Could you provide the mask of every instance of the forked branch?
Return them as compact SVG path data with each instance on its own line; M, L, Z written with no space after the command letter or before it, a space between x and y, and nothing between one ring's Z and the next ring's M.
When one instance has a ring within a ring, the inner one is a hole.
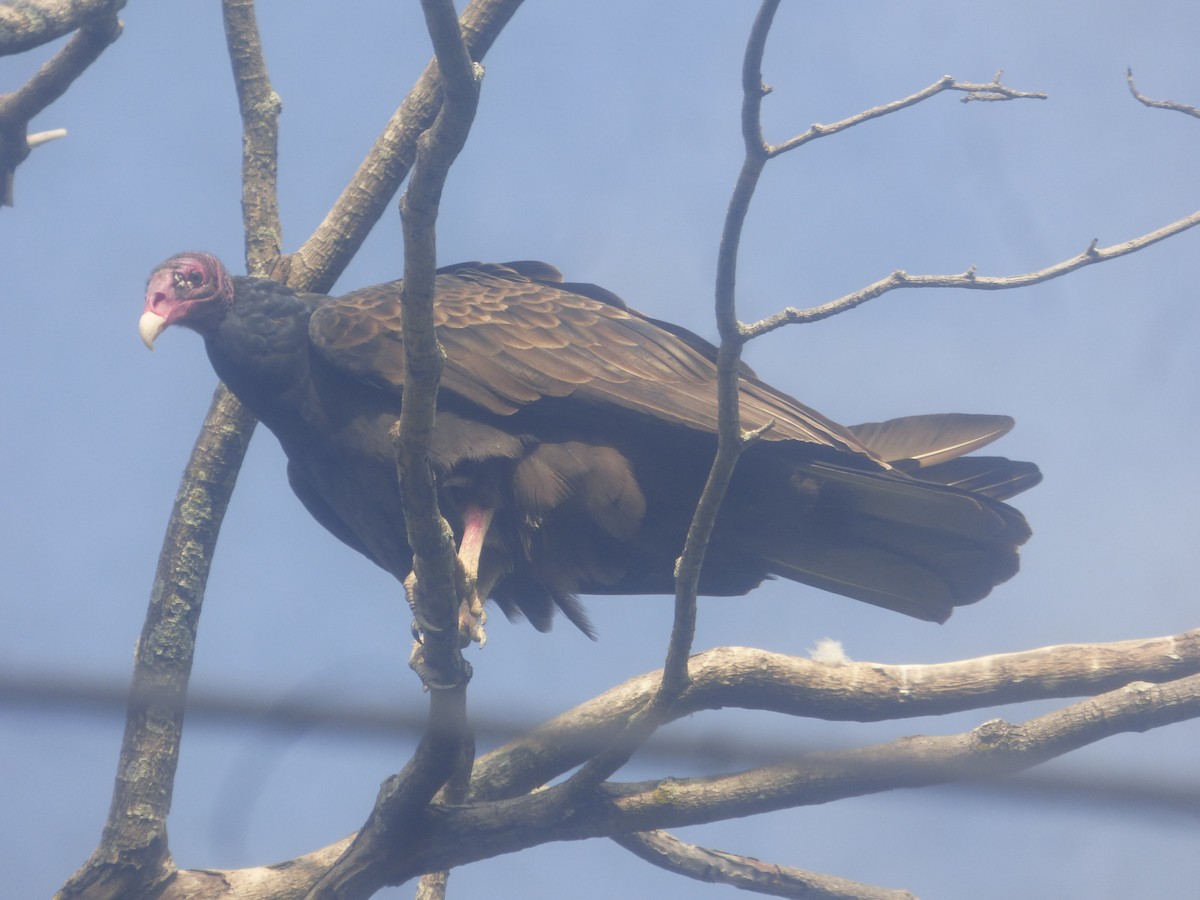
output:
M777 156L795 149L816 139L833 135L871 120L897 112L948 91L965 93L962 102L981 101L995 102L1022 99L1047 99L1045 92L1029 92L1012 89L1001 83L1002 72L997 72L992 81L985 83L963 82L948 74L920 91L890 103L868 109L846 118L829 124L814 124L806 131L779 144L764 146L768 156ZM764 87L762 92L769 90Z
M0 31L6 38L0 45L0 54L21 52L76 29L73 38L20 89L0 96L0 206L12 206L14 173L17 166L27 158L32 148L50 139L47 135L62 136L64 129L42 133L37 141L30 140L26 133L30 120L57 100L122 32L117 14L125 0L93 0L93 2L61 2L21 8L0 5Z

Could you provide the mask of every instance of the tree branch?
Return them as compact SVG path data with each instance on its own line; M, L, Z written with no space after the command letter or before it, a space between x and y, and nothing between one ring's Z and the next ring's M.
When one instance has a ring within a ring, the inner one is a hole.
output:
M603 785L600 802L589 796L579 797L564 784L533 793L512 778L499 790L497 758L506 757L510 767L526 768L538 754L536 743L579 741L589 726L582 712L591 709L592 718L604 718L595 705L628 703L615 695L635 685L645 700L661 680L657 672L635 679L484 758L474 777L475 790L469 806L430 806L392 836L391 853L377 864L389 883L553 841L601 837L696 824L906 787L993 778L1020 770L1116 733L1146 730L1200 715L1200 630L1172 637L1097 645L1071 645L932 666L881 666L862 662L833 666L741 648L727 648L697 656L691 688L677 708L693 711L701 698L705 708L741 705L741 699L775 695L776 700L754 706L801 714L841 718L871 719L930 714L985 705L983 696L1000 703L1081 693L1122 682L1119 688L1014 726L995 719L961 735L911 737L860 749L803 755L788 762L730 775ZM164 900L202 895L208 897L303 897L335 855L347 846L347 839L281 865L229 871L180 871L162 893ZM809 698L786 684L789 672L806 671L818 688ZM831 697L858 698L860 681L867 699L856 709L836 713ZM888 693L893 701L910 692L900 712L891 714L878 707ZM1139 664L1149 678L1172 679L1161 685L1120 680L1136 676ZM569 716L576 719L574 736L558 725ZM361 889L344 896L366 896Z
M79 26L75 36L18 91L0 96L0 207L13 205L13 182L15 169L29 154L32 145L26 135L29 121L65 93L70 86L120 34L122 27L116 13L124 6L124 0L101 0L101 2L47 3L42 5L0 6L0 56L6 46L18 47L14 52L42 43L41 37L48 41ZM35 41L25 46L27 40Z
M405 263L402 304L405 362L405 393L397 432L396 457L409 541L414 553L416 615L426 632L422 649L423 662L443 685L463 684L470 674L459 652L458 605L466 600L452 531L440 514L429 456L443 355L437 342L433 311L434 272L436 267L436 221L441 195L451 165L464 145L474 117L478 96L477 74L463 44L449 0L422 0L443 78L445 99L431 130L421 140L413 176L401 203Z
M435 60L430 63L389 122L321 224L298 250L283 259L276 276L299 290L327 291L355 254L398 190L415 159L417 138L431 126L442 102L441 75ZM460 19L460 28L471 60L481 61L501 31L521 4L521 0L471 0Z
M1133 97L1147 107L1163 109L1180 112L1200 119L1200 108L1169 100L1155 100L1147 98L1136 88L1133 78L1132 68L1126 70L1127 84Z
M241 406L223 386L219 386L182 479L163 544L144 627L137 645L125 731L109 815L98 849L56 896L61 898L139 896L168 881L174 871L167 844L166 822L171 802L188 680L192 664L195 639L212 552L252 429L239 419Z
M271 272L280 256L282 239L277 192L278 120L282 102L272 88L263 55L253 0L223 0L222 7L229 56L231 61L243 127L242 194L243 225L247 274L263 278Z
M790 307L752 324L743 326L743 332L748 340L786 325L810 323L845 312L896 289L907 288L958 288L978 290L1000 290L1017 288L1045 282L1093 264L1105 262L1136 252L1200 224L1200 210L1170 224L1122 243L1100 249L1094 239L1082 253L1036 271L1006 276L979 276L973 267L958 275L911 275L901 269L857 291L822 305L805 309Z
M868 121L905 109L946 91L966 92L963 102L978 101L1002 101L1018 99L1047 99L1045 92L1029 92L1017 91L999 83L1003 72L998 72L991 83L960 82L948 74L920 91L901 99L863 111L847 118L830 124L814 124L805 132L779 144L765 147L769 156L778 156L819 138L833 135ZM764 86L763 94L770 90Z
M431 806L413 833L417 842L395 847L395 855L388 862L390 883L398 883L425 871L448 868L553 841L615 836L623 833L698 824L897 789L997 777L1013 773L1118 733L1143 731L1200 716L1200 674L1161 685L1138 682L1013 726L996 719L961 735L911 737L860 749L806 755L788 763L730 775L605 785L599 803L585 797L581 803L565 783L513 799L454 807Z
M691 684L672 708L672 719L721 708L745 708L827 720L868 722L944 714L1032 700L1075 697L1113 689L1135 680L1163 681L1200 673L1200 629L1172 636L1104 644L1071 644L933 665L891 665L854 661L836 665L749 648L715 648L691 658ZM634 678L558 716L524 736L484 756L476 763L470 796L475 801L513 797L531 791L583 762L597 747L604 746L628 718L647 703L661 680L661 673L652 672Z
M612 840L643 860L673 873L708 883L722 883L755 893L806 900L914 900L914 895L906 891L888 889L789 867L766 863L757 859L702 847L684 842L663 831L653 831L613 836Z
M743 64L743 98L742 117L746 154L726 217L718 261L715 302L717 322L722 339L718 352L718 441L716 453L675 568L675 597L673 623L661 680L657 691L644 707L631 712L626 724L610 745L594 756L566 784L576 794L593 790L624 765L640 745L670 718L670 708L689 683L688 662L694 639L699 582L708 543L733 472L746 441L741 431L739 414L740 352L742 341L737 323L734 288L738 242L756 183L768 158L762 141L759 114L762 93L761 64L765 43L779 0L764 0L751 31Z
M125 0L25 0L0 5L0 56L19 54L63 36L99 18L113 14L125 5Z
M459 650L458 607L465 601L451 529L439 512L429 453L442 360L434 325L433 298L438 206L449 170L467 140L477 107L479 70L468 55L451 0L421 0L443 82L443 104L429 132L422 137L410 185L401 203L405 264L402 303L405 362L405 392L396 439L396 457L409 541L414 553L415 611L423 632L414 655L418 672L431 691L429 726L414 757L401 772L384 783L368 821L347 850L313 890L312 898L368 897L388 882L387 865L390 857L416 837L423 810L457 769L469 771L474 752L466 717L466 685L471 673Z

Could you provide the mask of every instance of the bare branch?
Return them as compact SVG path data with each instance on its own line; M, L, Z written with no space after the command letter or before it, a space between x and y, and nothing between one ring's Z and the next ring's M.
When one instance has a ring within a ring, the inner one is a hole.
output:
M1094 240L1083 252L1037 271L1007 276L979 276L973 267L958 275L912 275L899 270L855 292L816 307L801 309L790 307L749 325L743 326L743 332L748 340L786 325L809 323L845 312L896 289L905 288L958 288L980 290L999 290L1023 287L1051 280L1092 264L1104 262L1136 252L1200 224L1200 210L1168 225L1125 242L1100 249Z
M947 713L1039 699L1075 697L1112 689L1136 680L1162 681L1200 673L1200 629L1172 636L1104 644L1069 644L936 665L891 665L851 661L837 666L750 648L717 648L693 656L690 666L691 684L671 709L672 720L704 710L735 707L839 721L877 721ZM635 711L649 702L662 676L653 671L630 680L562 714L533 731L481 758L475 765L471 796L476 800L518 796L548 782L582 762L597 747L609 741Z
M222 6L227 43L243 126L242 198L245 253L248 274L260 277L268 275L279 258L282 242L276 180L277 173L278 119L281 108L280 98L272 89L265 63L252 0L224 0Z
M804 805L810 805L883 791L965 780L990 779L1025 769L1119 733L1141 732L1200 716L1200 674L1159 685L1139 681L1016 725L995 719L963 734L948 736L918 736L860 749L807 755L794 762L731 775L608 786L619 818L639 831L649 827L674 827ZM639 827L640 821L658 823Z
M901 694L898 683L912 691L916 705L904 713L914 715L974 706L977 688L984 683L1004 702L1090 690L1120 680L1124 657L1144 663L1151 678L1189 671L1193 673L1158 686L1140 680L1015 726L994 719L963 735L912 737L861 749L804 755L789 762L730 775L603 786L604 803L574 794L566 783L527 795L529 788L510 784L502 793L514 798L489 801L477 792L469 806L432 806L389 835L388 855L377 863L391 884L427 871L439 870L557 840L620 836L629 832L688 825L899 788L996 777L1028 767L1116 733L1147 730L1200 715L1200 630L1172 637L1104 645L1073 645L934 666L876 666L865 663L831 666L738 648L711 652L723 658L723 672L701 656L693 671L693 691L706 692L711 706L738 705L736 695L721 695L722 684L740 672L746 697L766 696L775 666L806 668L840 682L842 696L856 697L858 681L867 682L868 705L884 699L871 685L871 671L880 670L893 698ZM160 895L166 899L196 896L201 883L210 897L303 897L335 855L347 846L344 840L283 865L226 872L180 872ZM522 759L535 752L536 734L488 756ZM643 701L659 683L657 673L640 678ZM345 897L367 896L369 883L347 886ZM1049 688L1036 682L1053 679L1054 672L1063 679ZM856 715L889 717L863 707ZM489 766L482 765L475 781L486 779ZM613 690L580 710L614 695Z
M444 685L456 684L470 677L458 649L457 612L462 586L451 528L440 515L429 455L443 355L436 337L433 312L434 271L436 267L435 225L442 191L451 165L464 145L473 120L478 98L477 74L464 46L449 0L422 0L443 77L445 100L435 122L420 144L413 176L401 202L405 266L402 301L405 360L405 393L397 434L396 457L417 584L417 616L426 632L423 645L424 665L437 674Z
M741 236L750 203L769 154L762 138L760 115L764 89L761 70L766 41L779 1L764 0L753 23L743 61L741 122L745 154L725 218L718 255L715 288L715 314L721 339L718 355L718 442L716 454L692 519L676 572L675 624L664 670L663 695L676 697L687 685L687 661L695 626L695 605L706 549L736 464L745 445L740 424L739 402L741 338L736 312L736 269Z
M253 421L222 384L217 391L182 479L163 544L142 634L137 644L124 738L109 816L98 849L57 895L61 898L92 896L136 896L168 880L175 870L167 846L166 820L171 803L187 686L206 581L217 536L253 427Z
M452 532L439 511L429 456L442 355L434 327L433 296L438 206L449 170L466 141L477 109L479 71L468 55L451 0L421 0L443 82L444 102L432 126L421 140L410 186L401 202L405 267L402 301L405 359L405 393L396 440L396 458L409 541L414 553L415 612L422 627L414 667L431 690L429 727L416 753L404 770L384 783L369 819L345 853L313 889L312 898L368 897L389 881L385 866L397 847L406 845L419 833L423 810L457 770L462 774L458 794L463 793L475 752L466 719L466 685L471 673L459 650L458 607L468 599L462 592Z
M0 56L19 54L63 36L99 18L114 14L125 6L125 0L35 0L27 0L22 3L9 3L0 5Z
M285 258L278 276L291 286L304 290L328 290L357 251L398 190L415 158L417 138L433 123L441 104L441 76L435 61L431 61L383 131L321 224L299 250ZM521 0L471 0L460 19L460 28L471 60L481 61L501 31L521 4Z
M761 65L766 40L779 0L764 0L751 30L743 65L743 92L742 123L746 155L727 214L721 242L716 285L716 316L722 339L718 352L718 447L675 568L675 599L673 624L661 681L655 695L645 707L632 711L626 725L605 750L593 756L566 784L576 793L594 789L619 769L651 734L667 720L671 706L688 685L688 660L694 639L697 595L704 557L723 499L744 444L739 415L740 350L742 342L737 322L734 289L738 243L755 185L769 156L762 142L759 114L763 92Z
M42 23L72 21L80 26L75 36L18 91L0 96L0 206L12 206L14 169L29 155L31 145L25 136L29 121L61 96L69 87L122 32L117 12L125 2L107 2L71 4L62 3L49 5L45 8L23 7L25 16L9 7L0 7L0 47L7 33L5 17L11 15L26 19L26 24L37 18L33 13L42 12L51 17ZM17 24L15 30L25 33Z
M514 799L455 807L430 807L420 828L414 828L415 844L395 843L387 866L393 884L421 873L514 852L549 841L612 837L626 832L685 826L898 789L996 777L1013 773L1119 733L1147 730L1200 716L1200 674L1161 685L1138 682L1013 726L997 719L961 735L911 737L862 749L806 755L790 763L729 775L604 785L601 802L577 798L566 783Z
M708 883L722 883L755 893L806 900L914 900L914 895L906 891L881 888L840 878L764 862L758 859L706 848L683 842L662 830L614 836L614 841L640 858L673 873Z
M120 884L122 890L144 889L173 875L174 867L167 850L165 823L170 802L182 728L184 702L206 579L220 526L257 420L220 384L185 473L168 528L136 663L120 772L129 774L124 784L120 775L105 831L98 851L63 890L63 897L96 884ZM246 197L259 197L259 203L245 203L248 271L264 275L278 254L278 243L261 241L262 234L278 233L278 210L274 202L275 124L278 102L268 83L251 2L225 2L226 29L245 129L243 173ZM149 751L158 755L157 765L133 764ZM181 615L174 598L186 596L186 615ZM147 804L145 797L155 798L159 804Z
M1163 109L1180 112L1200 119L1200 108L1169 100L1155 100L1147 98L1136 88L1133 78L1132 68L1126 70L1127 83L1130 91L1137 100L1147 107Z
M948 74L922 90L903 98L881 106L874 107L839 121L828 124L814 124L805 132L779 144L767 146L767 152L773 157L794 149L818 138L830 136L873 119L887 115L912 106L946 91L966 92L963 102L976 101L999 101L1019 99L1047 99L1045 92L1021 92L1000 84L1002 72L998 72L992 82L984 84L958 81Z

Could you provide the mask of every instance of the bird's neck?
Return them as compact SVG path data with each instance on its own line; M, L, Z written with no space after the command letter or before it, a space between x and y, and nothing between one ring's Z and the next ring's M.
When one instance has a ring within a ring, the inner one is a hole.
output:
M234 300L219 325L206 336L206 347L216 373L261 420L267 421L282 399L299 384L306 383L310 368L308 329L309 319L322 298L309 294L299 294L271 280L234 277Z

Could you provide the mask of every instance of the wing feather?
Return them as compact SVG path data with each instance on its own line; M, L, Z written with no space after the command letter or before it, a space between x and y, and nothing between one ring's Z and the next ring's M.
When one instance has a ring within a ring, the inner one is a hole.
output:
M436 280L435 320L446 357L442 388L497 414L506 416L542 398L569 396L595 404L619 407L689 428L713 433L717 428L716 368L711 345L689 332L687 338L626 307L614 295L584 292L584 286L558 284L557 269L527 262L497 265L465 264L441 271ZM399 281L346 294L321 306L312 317L309 334L317 351L336 366L373 385L399 393L403 388L403 347ZM851 432L756 379L746 370L742 380L741 413L744 427L755 428L774 422L768 438L804 441L876 458Z

